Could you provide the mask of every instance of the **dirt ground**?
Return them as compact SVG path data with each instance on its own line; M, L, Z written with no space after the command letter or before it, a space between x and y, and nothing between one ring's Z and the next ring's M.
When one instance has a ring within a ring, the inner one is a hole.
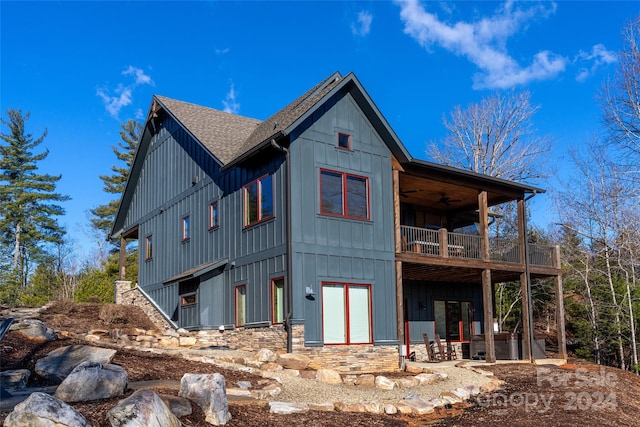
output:
M244 402L230 402L231 419L229 426L330 426L421 426L432 425L455 426L501 426L505 425L526 426L640 426L640 377L625 371L603 367L577 360L561 367L523 364L505 364L482 367L507 382L503 388L490 394L484 394L464 404L439 409L433 414L425 416L401 415L374 415L370 414L311 411L305 414L281 415L271 414L266 403ZM149 380L180 380L184 373L221 373L229 384L246 379L256 384L260 378L252 374L224 369L208 364L138 351L118 350L113 362L127 369L130 382ZM51 328L76 332L85 332L95 328L134 327L151 329L152 325L141 310L131 307L112 307L107 310L97 305L67 304L48 308L37 317ZM33 370L37 360L56 348L78 343L68 338L42 344L27 340L10 331L0 343L0 370L24 368ZM105 400L72 405L95 426L109 426L105 413L121 399ZM201 410L193 404L193 414L180 420L187 426L208 426ZM29 387L52 385L33 373L28 383ZM177 390L157 389L160 393L177 394ZM8 414L0 412L0 424Z

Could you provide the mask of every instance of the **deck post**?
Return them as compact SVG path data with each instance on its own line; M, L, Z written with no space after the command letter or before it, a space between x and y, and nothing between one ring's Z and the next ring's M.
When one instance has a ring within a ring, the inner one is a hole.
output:
M125 280L126 272L126 240L122 235L120 238L119 265L119 280L121 281Z
M531 331L529 307L528 277L526 272L520 275L522 302L522 315L521 313L523 328L523 349L523 360L528 360L533 361L530 337ZM527 253L526 248L525 212L524 199L519 199L517 203L518 231L518 237L520 257L520 262L525 270L526 268L526 261L525 257Z
M479 223L480 225L479 230L481 241L481 259L484 261L488 261L490 258L489 246L488 231L488 210L487 191L481 191L478 196L479 214Z
M493 363L496 361L494 340L493 323L493 299L491 279L491 269L485 269L482 273L483 306L484 308L484 324L485 346L485 361L488 363Z
M393 196L394 218L394 229L395 251L396 253L400 253L402 250L401 242L400 221L400 205L399 194L400 190L399 185L399 170L393 168L392 173Z
M563 287L562 276L559 274L554 277L554 283L556 302L556 323L558 347L558 356L563 359L567 359L566 339L565 328L565 315L564 304ZM555 260L556 266L560 267L560 249L557 244L555 247Z
M403 285L402 262L400 261L395 261L396 277L396 299L397 333L400 349L399 351L401 360L406 355L402 353L402 346L406 344L405 332L404 307Z
M439 231L439 255L444 258L448 258L449 256L448 241L448 230L445 228L440 228Z

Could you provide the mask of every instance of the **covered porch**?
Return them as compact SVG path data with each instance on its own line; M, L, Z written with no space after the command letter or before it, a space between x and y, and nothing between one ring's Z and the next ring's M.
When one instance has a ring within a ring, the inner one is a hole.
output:
M472 337L482 334L484 342L485 361L492 362L496 360L494 328L494 287L495 283L512 282L522 290L522 359L534 360L535 337L532 326L531 281L537 278L553 278L556 297L559 357L566 358L562 282L558 247L528 242L526 236L527 224L526 201L545 190L530 186L427 162L414 160L406 164L394 163L394 208L396 256L396 285L399 340L404 343L403 351L407 357L412 345L423 345L422 334L455 343L469 343ZM500 206L511 201L515 206L516 232L507 234L490 227L500 218Z

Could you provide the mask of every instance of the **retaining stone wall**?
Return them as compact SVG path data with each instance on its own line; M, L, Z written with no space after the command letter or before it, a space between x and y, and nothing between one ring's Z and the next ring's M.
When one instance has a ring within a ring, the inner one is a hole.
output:
M115 281L115 296L114 300L116 304L131 305L139 306L156 327L160 329L174 328L172 324L168 321L158 311L139 290L136 284L130 281Z

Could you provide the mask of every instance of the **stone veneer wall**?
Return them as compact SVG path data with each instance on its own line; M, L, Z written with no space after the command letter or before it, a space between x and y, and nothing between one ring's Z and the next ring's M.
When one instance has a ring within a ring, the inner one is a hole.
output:
M114 300L116 304L133 305L140 307L150 320L160 329L166 329L168 328L175 329L173 325L161 314L159 312L139 290L136 284L130 281L115 281L115 291Z
M342 373L357 373L398 371L399 366L399 351L397 345L390 346L372 345L337 345L317 347L305 347L304 342L304 325L293 325L292 352L305 355L311 359L309 367L313 369L332 369Z
M426 347L424 343L415 343L410 346L409 352L415 352L415 362L430 362L427 352ZM452 344L456 352L457 359L462 359L462 344L459 342L453 342ZM443 341L443 345L447 345L444 343Z

